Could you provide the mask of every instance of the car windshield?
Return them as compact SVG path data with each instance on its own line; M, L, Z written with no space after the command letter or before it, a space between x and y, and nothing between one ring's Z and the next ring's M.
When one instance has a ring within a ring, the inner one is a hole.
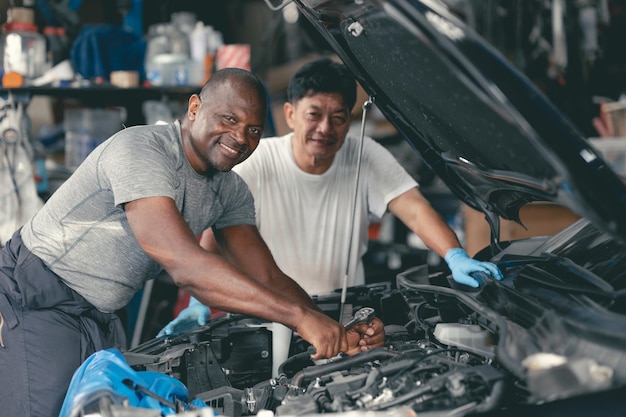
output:
M605 288L610 287L616 292L625 291L626 285L626 249L625 244L604 232L587 220L581 219L561 232L556 234L549 239L535 251L534 255L539 256L550 254L547 259L567 259L569 266L564 264L560 267L571 270L574 275L578 275L574 269L588 272L587 281L599 288L603 288L603 284L591 282L594 277L600 278L606 283Z

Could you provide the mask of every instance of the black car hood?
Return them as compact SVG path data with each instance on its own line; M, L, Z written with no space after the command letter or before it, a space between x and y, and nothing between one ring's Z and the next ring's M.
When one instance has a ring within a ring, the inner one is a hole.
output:
M436 1L368 0L296 0L299 9L327 40L386 117L421 155L425 161L458 197L470 206L485 213L492 226L498 227L498 217L519 222L519 207L533 201L551 201L567 207L621 240L626 239L626 188L620 178L590 146L582 134L524 75L509 64L498 52L471 29L453 16L441 3Z

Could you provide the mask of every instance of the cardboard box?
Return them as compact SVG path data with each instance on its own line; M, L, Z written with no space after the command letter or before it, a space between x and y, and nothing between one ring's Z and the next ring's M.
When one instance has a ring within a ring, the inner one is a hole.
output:
M608 113L613 125L615 137L622 137L626 136L626 102L617 101L619 102L612 102L603 104L603 110Z
M500 219L500 241L517 240L537 236L551 236L578 220L579 216L563 206L546 202L533 202L522 207L520 211L520 218L524 226L510 220ZM475 210L466 205L462 205L465 227L465 241L464 246L468 254L472 256L490 244L490 229L483 213Z

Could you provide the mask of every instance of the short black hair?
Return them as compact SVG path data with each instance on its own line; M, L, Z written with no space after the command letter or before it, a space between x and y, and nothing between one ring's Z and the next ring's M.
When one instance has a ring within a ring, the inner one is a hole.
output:
M261 100L266 103L268 102L268 93L262 81L258 77L248 70L233 67L221 69L212 74L201 90L200 94L199 94L202 99L209 97L214 88L230 80L235 79L248 88L250 88L256 92Z
M329 58L321 58L305 64L294 74L290 80L287 90L287 101L294 103L305 97L318 93L339 93L343 98L345 104L352 109L356 101L356 80L346 66L340 63L334 61Z

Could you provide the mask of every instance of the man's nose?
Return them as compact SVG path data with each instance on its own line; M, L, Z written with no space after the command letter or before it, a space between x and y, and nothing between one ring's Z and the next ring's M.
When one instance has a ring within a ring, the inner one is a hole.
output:
M327 116L322 118L321 119L318 124L318 128L321 132L325 133L329 133L333 131L334 127L332 123L331 117Z
M246 144L247 139L246 136L246 129L244 128L236 128L231 131L231 136L235 141L237 144L242 145Z

